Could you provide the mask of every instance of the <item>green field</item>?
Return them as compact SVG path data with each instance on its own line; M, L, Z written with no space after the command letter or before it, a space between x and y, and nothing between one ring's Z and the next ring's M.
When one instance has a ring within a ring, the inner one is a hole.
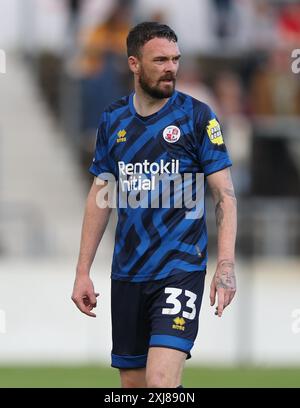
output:
M107 367L93 366L85 366L79 367L0 367L0 388L26 388L30 387L37 388L42 387L59 388L63 387L68 388L79 388L94 387L104 388L108 387L119 388L119 379L118 370ZM183 381L184 387L249 387L300 387L300 368L248 368L196 368L186 368Z

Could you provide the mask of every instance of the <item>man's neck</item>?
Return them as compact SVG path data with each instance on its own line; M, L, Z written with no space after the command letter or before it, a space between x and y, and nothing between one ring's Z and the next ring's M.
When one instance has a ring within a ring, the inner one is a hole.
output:
M157 112L168 102L169 98L160 99L154 98L146 94L143 90L139 89L136 88L135 93L133 99L133 103L136 111L139 115L144 116L148 116L153 114Z

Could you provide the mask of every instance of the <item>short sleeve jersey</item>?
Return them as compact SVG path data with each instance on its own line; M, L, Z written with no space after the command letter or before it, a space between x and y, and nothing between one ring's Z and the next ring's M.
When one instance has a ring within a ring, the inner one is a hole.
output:
M191 203L197 202L197 195L201 189L205 190L207 176L232 165L224 141L220 125L216 116L209 106L183 93L175 91L164 106L156 113L147 117L139 116L134 107L132 94L123 98L110 106L103 112L97 132L96 146L93 162L89 170L95 176L106 179L108 174L112 175L117 182L117 201L118 221L115 236L115 243L111 274L112 279L116 279L137 282L162 279L175 274L184 272L205 271L207 262L207 234L203 194L199 194L200 199L198 216L191 214L196 214L195 207L191 208Z

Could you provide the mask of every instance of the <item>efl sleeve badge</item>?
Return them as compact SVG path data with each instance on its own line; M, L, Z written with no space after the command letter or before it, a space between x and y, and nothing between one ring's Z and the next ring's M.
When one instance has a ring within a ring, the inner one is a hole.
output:
M210 141L214 144L220 145L224 144L224 142L220 125L218 121L214 118L209 121L209 123L206 128Z

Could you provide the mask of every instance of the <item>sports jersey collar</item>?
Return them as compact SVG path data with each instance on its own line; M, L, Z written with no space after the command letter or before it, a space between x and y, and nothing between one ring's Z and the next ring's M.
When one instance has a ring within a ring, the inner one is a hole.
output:
M149 115L149 119L156 116L161 113L170 106L175 99L177 95L177 91L175 90L173 94L169 99L167 103L159 110L156 112L154 113L156 114ZM131 113L141 120L143 120L138 117L140 116L136 111L135 107L134 106L133 99L135 92L132 92L129 96L129 106Z

